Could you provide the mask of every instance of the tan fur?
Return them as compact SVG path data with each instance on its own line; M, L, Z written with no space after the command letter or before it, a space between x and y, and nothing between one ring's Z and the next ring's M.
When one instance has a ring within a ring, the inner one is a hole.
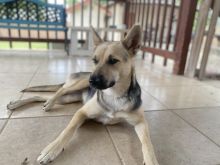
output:
M42 164L46 164L52 161L62 152L64 147L70 140L73 135L83 122L87 119L94 119L102 122L106 124L114 124L123 120L133 125L142 145L142 149L144 161L145 165L158 165L158 164L151 141L149 133L148 125L144 117L144 112L142 106L133 111L129 111L125 108L118 111L106 111L97 101L97 92L84 106L77 111L68 125L57 138L44 149L43 150L38 158L38 162ZM139 25L134 25L125 38L125 39L120 42L104 43L92 27L92 29L94 32L94 42L95 46L93 54L93 58L97 58L98 62L92 74L100 74L104 75L107 81L115 81L115 85L111 87L104 90L103 91L105 94L116 98L122 96L128 89L131 81L131 76L134 71L133 57L140 45L141 37L141 29ZM89 76L85 73L81 78L76 75L70 76L70 78L56 93L52 98L48 99L45 105L44 110L49 111L57 100L61 99L65 95L71 92L75 92L83 90L89 86ZM25 104L29 102L38 101L45 101L45 98L39 97L35 97L28 100L22 101L16 104L8 104L9 109L14 109ZM115 59L119 60L119 62L113 65L108 65L107 62L110 55Z

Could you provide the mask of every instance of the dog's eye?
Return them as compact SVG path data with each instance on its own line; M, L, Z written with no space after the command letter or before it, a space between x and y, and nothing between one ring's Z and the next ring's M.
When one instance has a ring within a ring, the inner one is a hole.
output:
M109 58L108 63L108 64L113 65L117 63L118 62L120 61L118 60L113 58Z
M96 64L98 63L98 60L95 58L92 59L95 65Z

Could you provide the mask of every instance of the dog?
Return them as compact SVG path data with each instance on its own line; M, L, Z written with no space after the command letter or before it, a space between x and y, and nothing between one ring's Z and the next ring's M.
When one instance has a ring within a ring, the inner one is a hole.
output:
M30 87L23 90L23 92L47 92L45 91L56 92L52 98L48 99L40 96L36 96L22 100L10 102L7 106L8 110L13 110L19 107L32 102L45 102L43 110L49 111L55 103L64 104L80 101L85 105L76 112L68 125L56 139L45 148L43 150L37 159L40 164L46 164L53 161L64 149L64 147L70 140L73 135L86 119L93 119L104 124L114 124L125 121L134 126L136 132L142 145L142 150L144 162L145 165L158 165L158 164L151 141L149 133L148 125L145 119L142 105L141 94L141 89L136 78L133 58L140 47L142 34L141 25L134 25L128 32L124 39L119 42L104 42L95 30L91 27L93 34L94 49L92 57L95 67L93 72L72 73L64 84Z

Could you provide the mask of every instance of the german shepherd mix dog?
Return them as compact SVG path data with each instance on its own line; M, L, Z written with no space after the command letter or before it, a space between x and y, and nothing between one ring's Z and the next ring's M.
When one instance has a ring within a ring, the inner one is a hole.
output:
M86 72L75 73L71 74L68 80L63 84L32 87L22 90L25 92L35 92L33 91L41 92L52 91L56 92L54 96L49 99L39 96L32 97L27 99L10 102L7 107L11 110L32 102L45 102L43 110L49 111L55 103L63 104L82 101L85 105L77 111L68 125L57 138L42 151L37 159L40 164L46 164L52 161L64 150L64 146L68 143L75 132L86 119L94 119L104 124L115 124L122 121L126 121L134 126L136 132L142 144L142 150L145 165L158 165L158 164L150 138L148 126L145 120L141 97L141 89L136 79L133 58L140 46L141 40L141 27L138 25L134 25L122 41L118 42L104 42L93 28L91 28L93 32L94 47L93 58L96 67L92 73Z

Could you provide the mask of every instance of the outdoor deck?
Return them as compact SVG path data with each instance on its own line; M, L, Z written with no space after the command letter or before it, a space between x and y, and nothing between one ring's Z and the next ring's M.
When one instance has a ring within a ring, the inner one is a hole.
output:
M137 57L136 62L136 68L137 76L142 88L143 94L143 101L146 117L149 122L151 135L152 139L160 165L215 165L220 164L220 101L220 82L201 82L194 79L190 79L180 76L173 75L169 66L165 68L160 65L150 63L150 60L143 60ZM36 165L36 159L41 150L57 136L65 127L70 120L72 116L81 105L80 103L73 104L65 106L57 106L50 112L44 112L42 109L42 104L33 104L19 109L13 112L7 111L6 105L9 101L30 96L32 94L23 94L18 92L23 88L34 85L59 83L64 81L68 73L82 71L90 71L92 67L92 63L88 57L68 57L62 52L7 51L0 51L0 98L1 96L0 105L0 165L20 165L27 156L30 165ZM141 147L138 139L133 129L128 124L123 124L112 126L105 126L91 121L83 125L65 150L52 164L61 165L142 165L142 160Z

